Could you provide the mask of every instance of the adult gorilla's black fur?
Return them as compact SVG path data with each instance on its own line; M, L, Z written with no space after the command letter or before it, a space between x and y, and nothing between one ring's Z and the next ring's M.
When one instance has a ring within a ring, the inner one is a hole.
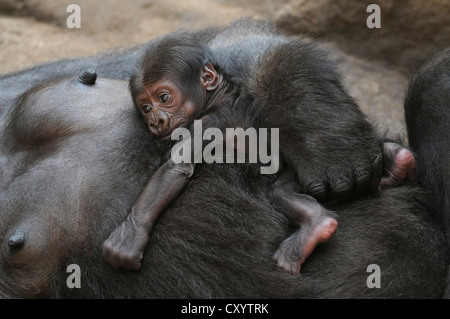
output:
M411 147L417 153L418 167L418 176L421 183L427 188L431 189L436 194L438 201L438 222L445 227L446 233L450 228L450 156L450 116L449 112L450 98L450 48L437 54L427 63L423 66L411 82L405 102L405 114L407 122L408 135Z
M157 168L166 149L152 139L129 99L117 95L108 105L108 96L124 86L120 83L105 81L104 76L126 79L131 74L139 48L78 60L55 62L0 78L1 127L0 162L0 232L3 252L0 258L0 297L46 296L54 297L309 297L357 298L362 297L441 297L444 291L448 260L444 237L430 216L434 202L425 191L413 186L395 187L342 206L338 209L340 228L332 239L318 247L302 267L302 276L295 277L278 270L271 257L280 242L293 230L283 216L272 209L266 196L267 182L254 165L205 165L199 169L191 184L158 222L145 255L144 266L140 272L117 272L101 260L101 245L113 228L124 219L118 212L126 212L136 198L147 179ZM221 53L230 73L234 70L245 75L260 50L284 42L269 25L246 20L224 28L197 33ZM40 236L38 240L52 240L52 250L41 246L31 263L10 263L15 258L25 259L32 238L28 237L22 247L15 251L5 249L5 243L18 234L24 221L26 226ZM71 262L81 266L82 289L68 289L66 268ZM367 288L367 268L372 263L381 267L381 289ZM77 83L76 79L88 68L95 69L99 75L94 86ZM41 256L63 255L60 262L42 278L34 273L53 265ZM33 133L36 128L53 129L66 135L43 135L44 141ZM31 87L50 78L70 75L69 79L40 85L38 90ZM61 130L59 126L48 126L47 120L68 124L73 132ZM58 202L67 192L77 199L75 206L72 201ZM32 143L15 135L21 128ZM32 285L43 280L52 286ZM59 119L58 108L68 115ZM35 126L18 125L22 120ZM68 92L79 94L73 99ZM432 131L437 137L443 131ZM103 93L95 97L96 89ZM74 104L63 103L68 98ZM64 152L68 146L73 152ZM18 269L24 277L18 278ZM31 89L23 98L19 96ZM29 117L34 114L47 116Z
M433 191L437 201L437 208L435 217L444 230L450 248L450 117L450 48L438 53L423 66L411 81L405 103L405 113L409 140L412 149L417 155L417 166L419 183L424 187ZM450 284L447 289L446 296L450 299ZM450 283L449 274L448 283Z

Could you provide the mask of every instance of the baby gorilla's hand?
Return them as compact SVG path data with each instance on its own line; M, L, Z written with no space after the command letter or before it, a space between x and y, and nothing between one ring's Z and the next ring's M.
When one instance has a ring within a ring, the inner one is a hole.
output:
M304 159L305 160L296 162L295 169L302 192L314 197L320 202L340 202L351 199L357 198L364 194L376 192L379 187L383 169L383 160L382 149L378 141L371 141L372 146L367 143L364 147L349 149L330 149L324 159L324 154L312 154Z
M108 239L103 243L103 254L104 260L112 265L114 269L135 270L139 270L142 265L143 254L148 242L149 238L148 232L137 224L131 216L128 216L126 220L112 232Z

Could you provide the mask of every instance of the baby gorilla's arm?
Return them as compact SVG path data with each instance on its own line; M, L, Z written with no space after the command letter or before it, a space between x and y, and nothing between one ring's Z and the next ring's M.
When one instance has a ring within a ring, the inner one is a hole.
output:
M125 221L113 231L108 239L104 242L103 249L103 254L105 261L111 264L115 269L136 270L140 269L142 265L143 255L149 239L149 234L153 228L158 217L177 197L185 187L193 173L196 164L185 163L175 164L171 159L161 166L149 181Z
M142 266L143 255L149 240L150 233L155 225L157 219L160 215L179 195L187 185L194 172L196 164L188 162L180 161L175 162L170 158L165 164L160 167L148 182L125 221L113 231L107 240L103 243L103 256L106 262L110 263L115 269L136 270L140 269ZM175 154L181 150L190 154L190 159L194 159L203 153L203 143L197 145L189 133L178 143L173 148L171 153ZM204 130L212 126L216 121L216 116L206 116L201 119L202 126Z

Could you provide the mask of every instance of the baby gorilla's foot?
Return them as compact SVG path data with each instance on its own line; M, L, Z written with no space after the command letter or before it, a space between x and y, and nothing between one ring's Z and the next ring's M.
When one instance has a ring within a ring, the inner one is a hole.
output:
M283 241L273 257L277 262L278 267L279 267L285 271L295 275L300 275L301 266L313 251L318 244L327 241L336 232L338 224L334 218L330 217L322 217L320 220L309 223L302 224L300 229L296 230L290 237Z
M416 179L416 162L414 156L411 151L399 144L393 143L384 143L384 175L380 183L380 186L389 186L406 182L414 182Z

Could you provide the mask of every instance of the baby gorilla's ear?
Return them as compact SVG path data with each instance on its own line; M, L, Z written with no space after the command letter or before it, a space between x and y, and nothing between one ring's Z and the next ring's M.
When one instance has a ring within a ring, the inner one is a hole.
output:
M212 65L208 62L202 69L201 76L201 83L204 88L208 91L210 91L214 90L218 87L219 81L219 76Z

